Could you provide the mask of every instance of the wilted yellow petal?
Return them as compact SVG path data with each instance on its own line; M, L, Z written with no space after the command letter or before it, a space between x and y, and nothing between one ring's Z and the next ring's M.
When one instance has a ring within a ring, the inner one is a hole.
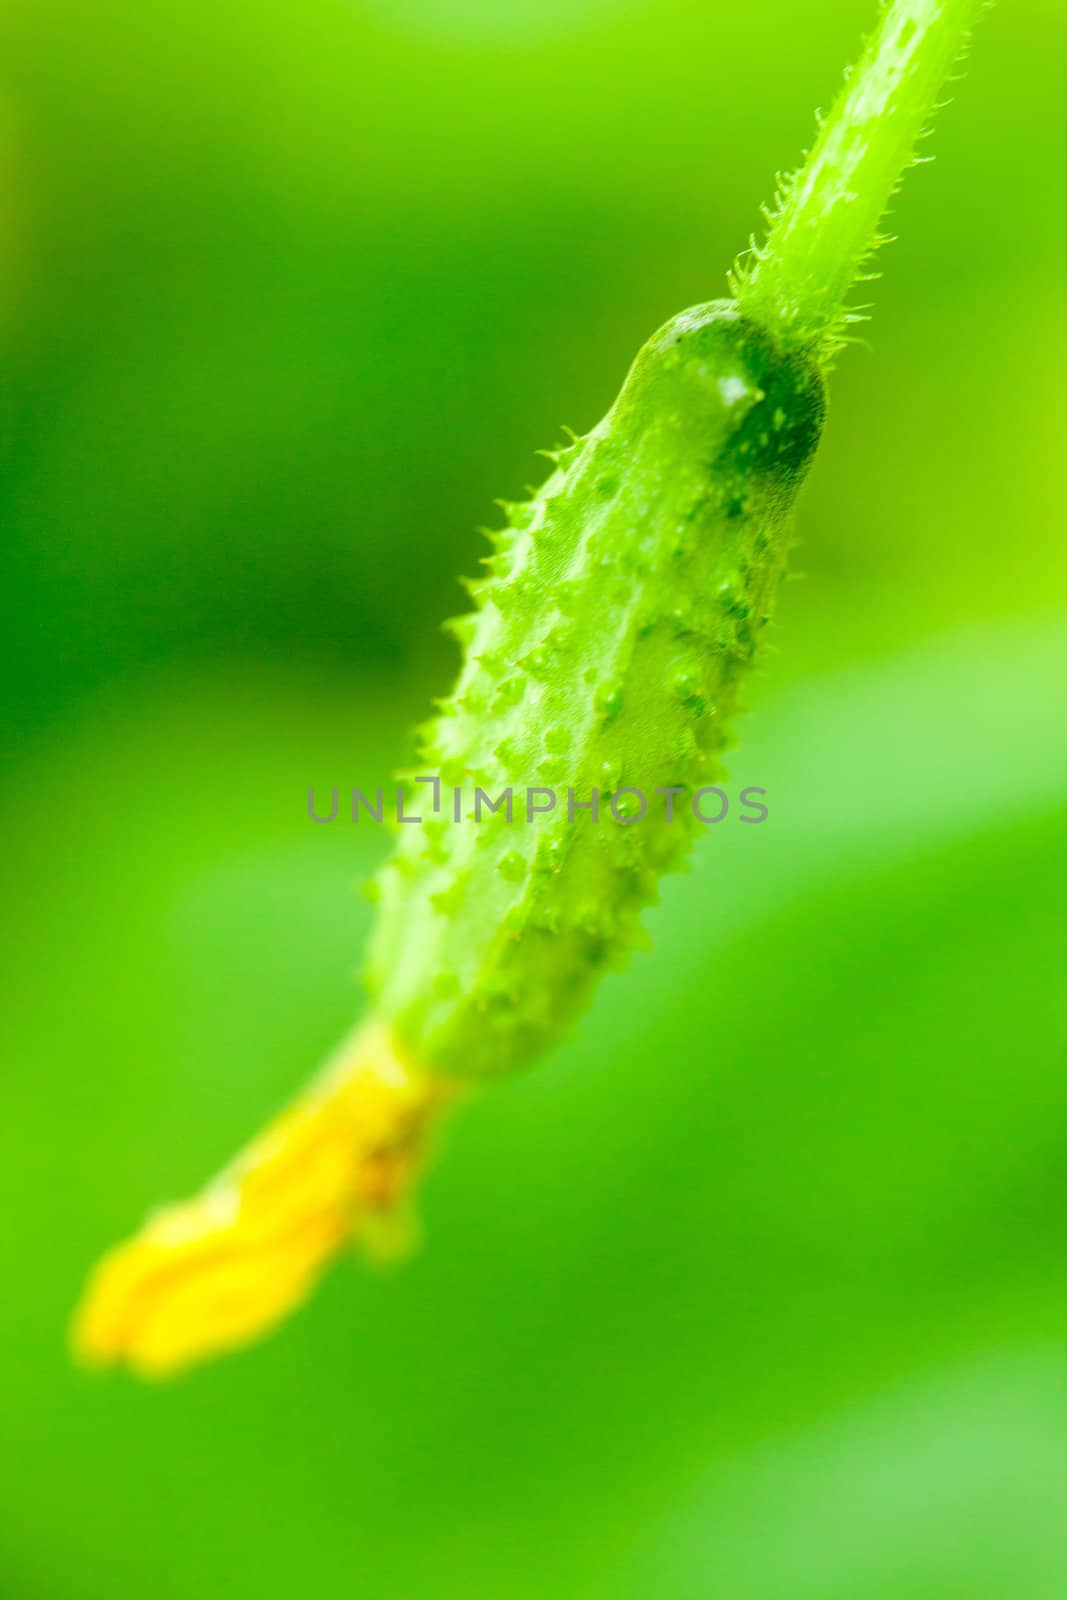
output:
M145 1375L165 1375L219 1352L248 1343L270 1329L305 1299L328 1262L350 1238L362 1238L379 1254L386 1241L400 1238L407 1225L408 1190L420 1159L427 1120L450 1093L450 1086L405 1065L384 1028L372 1023L349 1039L308 1090L194 1199L153 1212L140 1233L108 1254L95 1270L75 1319L74 1346L81 1359L94 1364L126 1363Z

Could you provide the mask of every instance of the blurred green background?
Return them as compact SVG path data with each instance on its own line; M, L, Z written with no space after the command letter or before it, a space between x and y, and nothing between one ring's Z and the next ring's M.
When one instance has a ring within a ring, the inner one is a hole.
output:
M1061 1600L1067 1592L1067 558L1064 523L1067 16L1058 0L1012 0L984 20L967 78L898 202L869 336L835 374L829 429L800 511L801 553L731 777L769 789L766 827L714 831L650 920L656 942L541 1069L488 1095L456 1122L425 1192L426 1248L387 1276L342 1263L306 1312L263 1347L161 1388L84 1375L67 1364L64 1327L88 1263L156 1201L195 1187L284 1099L351 1021L369 912L354 888L386 846L376 829L308 824L308 784L373 785L407 753L407 730L454 670L438 621L462 604L453 580L484 552L472 528L541 471L532 451L598 419L642 338L681 306L715 296L779 169L793 163L872 17L873 0L748 0L196 0L168 9L123 0L7 0L0 28L1 605L7 696L0 815L7 881L0 1021L7 1072L0 1140L0 1593L11 1600L378 1595L411 1600Z

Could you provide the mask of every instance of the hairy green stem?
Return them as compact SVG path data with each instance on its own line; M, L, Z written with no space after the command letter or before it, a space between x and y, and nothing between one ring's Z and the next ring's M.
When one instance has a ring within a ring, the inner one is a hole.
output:
M985 0L888 0L881 21L820 129L814 146L803 167L784 183L772 214L765 243L739 259L731 285L745 315L769 328L788 344L829 355L840 344L847 324L859 317L845 305L845 297L879 240L877 228L953 67L965 47L972 25Z

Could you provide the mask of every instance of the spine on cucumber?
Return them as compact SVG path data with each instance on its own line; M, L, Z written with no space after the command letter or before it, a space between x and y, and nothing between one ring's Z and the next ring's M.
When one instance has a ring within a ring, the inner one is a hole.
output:
M379 876L379 911L367 975L378 1014L428 1068L469 1078L514 1070L550 1042L584 1001L600 971L618 964L641 939L640 911L654 899L658 875L680 862L695 827L691 796L716 781L741 687L757 653L786 560L793 503L820 436L825 392L817 363L742 315L734 302L720 300L674 317L640 352L611 411L591 433L561 450L549 480L529 502L510 508L483 581L469 585L476 609L452 624L465 652L458 682L422 735L417 776L442 780L435 816L433 785L410 785L421 824L400 828L395 852ZM553 808L528 816L528 789L554 793ZM452 788L463 790L460 821L454 819Z

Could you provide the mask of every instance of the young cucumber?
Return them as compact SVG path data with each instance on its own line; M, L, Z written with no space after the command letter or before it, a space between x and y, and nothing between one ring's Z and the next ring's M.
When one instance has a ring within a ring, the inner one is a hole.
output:
M741 686L759 647L787 555L792 506L819 437L824 411L823 381L814 359L781 346L729 301L717 301L675 316L640 352L617 400L600 425L555 456L556 470L530 502L510 509L484 581L470 586L477 610L453 623L466 652L454 693L422 735L420 774L464 788L461 821L439 792L440 817L431 817L432 787L411 783L410 808L423 823L402 828L394 855L380 875L380 910L368 974L377 1014L425 1067L469 1078L512 1070L542 1049L586 998L599 971L618 962L640 939L639 912L653 899L658 874L676 863L696 828L693 794L715 782ZM476 789L493 801L513 789L513 821L502 804L492 813Z
M552 1040L587 997L597 974L640 941L639 913L698 826L691 800L716 780L742 683L758 649L787 555L792 506L819 437L824 411L823 374L859 313L845 298L871 251L875 228L983 0L891 0L798 174L783 185L764 246L746 252L732 279L737 300L709 303L674 319L644 347L607 418L556 457L556 471L528 504L512 508L470 615L453 624L466 652L456 689L428 730L408 792L412 816L383 875L369 974L375 1007L293 1104L196 1196L152 1214L138 1234L102 1259L77 1313L73 1340L82 1359L159 1376L256 1338L303 1301L331 1259L352 1240L374 1254L394 1253L406 1239L406 1204L422 1162L427 1132L469 1082L520 1067ZM560 796L553 809L527 819L527 791L540 789ZM432 817L435 779L438 805L454 785L465 797L458 822L449 801ZM501 798L513 790L512 822Z

